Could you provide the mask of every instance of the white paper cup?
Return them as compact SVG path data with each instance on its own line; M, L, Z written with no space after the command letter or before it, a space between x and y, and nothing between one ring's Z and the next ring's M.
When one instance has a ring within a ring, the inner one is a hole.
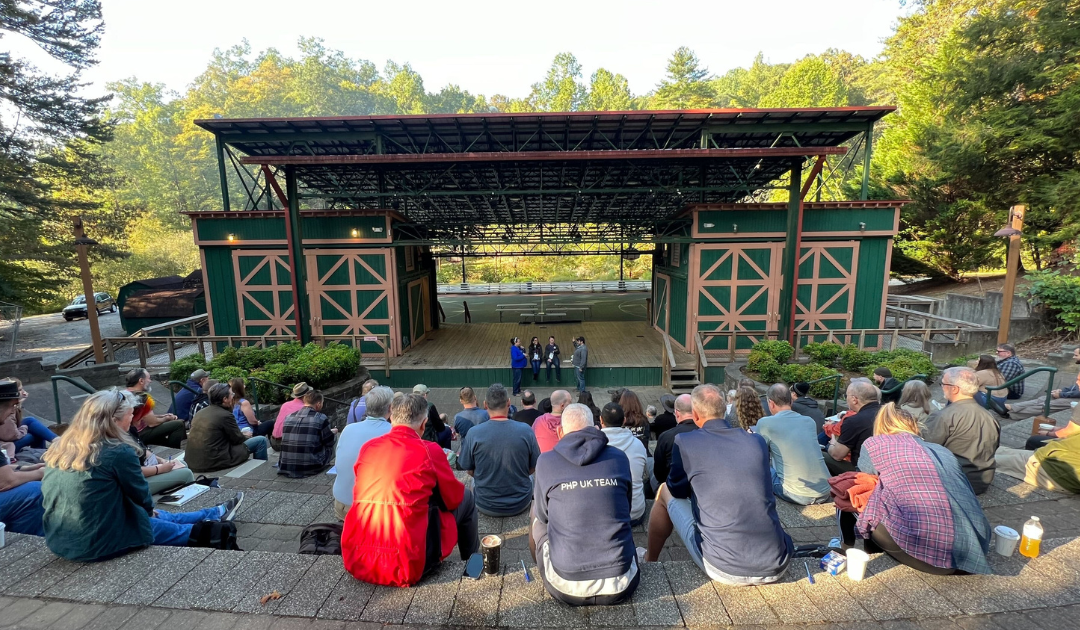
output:
M847 550L846 554L847 564L847 574L850 580L861 581L864 577L866 567L869 560L869 555L861 550L852 548Z
M1019 533L1015 530L1006 526L1003 525L995 527L994 531L996 538L995 548L997 553L1007 557L1013 555L1018 545L1020 538Z
M1050 431L1055 429L1057 425L1053 424L1041 423L1040 425L1039 423L1039 428L1044 431Z

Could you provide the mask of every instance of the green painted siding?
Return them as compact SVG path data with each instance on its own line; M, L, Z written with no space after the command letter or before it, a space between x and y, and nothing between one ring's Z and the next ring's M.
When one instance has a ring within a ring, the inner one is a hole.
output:
M687 278L673 277L669 290L671 294L669 328L668 332L672 339L676 341L685 348L689 347L687 343L686 324L689 295L688 283Z
M205 273L208 284L205 289L210 301L209 308L212 312L215 335L240 335L240 329L236 288L237 280L234 276L231 253L231 249L227 247L208 247L203 249L206 265Z
M786 210L742 210L738 211L703 211L698 213L698 223L697 228L700 234L718 237L736 237L740 234L746 234L758 232L783 232L786 228ZM847 210L829 209L806 210L804 214L804 234L811 236L813 232L860 231L859 222L866 223L866 230L876 231L893 230L896 208ZM703 227L705 223L715 224L712 228ZM738 232L733 228L738 225Z
M384 217L373 217L369 216L359 217L309 217L302 217L301 224L303 238L316 240L361 238L366 239L383 239L387 236L385 230L379 234L372 229L376 227L385 228L386 222ZM386 247L387 243L371 243L369 244L357 244L352 246ZM352 237L352 229L358 230L358 236Z
M896 213L896 209L871 209L849 210L822 209L806 211L804 215L804 232L860 231L859 222L866 223L866 230L871 231L893 230Z
M698 213L698 233L718 236L732 236L743 233L766 232L781 232L785 230L786 222L786 210L763 210L759 211L742 210L738 211L704 211ZM714 227L708 228L704 227L704 223L712 223ZM733 227L737 225L737 231Z
M220 241L226 241L230 233L236 236L235 246L242 246L244 241L253 240L282 240L286 238L284 220L270 219L248 219L232 218L210 219L201 218L196 221L199 240Z
M410 388L419 383L432 387L457 388L467 386L479 388L485 388L496 382L509 386L512 382L512 371L508 368L468 369L393 369L389 378L379 368L374 368L371 375L381 383L396 388ZM660 386L662 375L660 368L656 367L640 368L597 368L587 368L586 383L588 389L615 387L625 387ZM540 386L547 386L543 372L539 382L534 384L530 372L526 371L522 381L523 387ZM574 377L572 369L563 369L562 386L574 386Z
M880 319L882 306L886 268L886 261L889 245L888 238L868 238L862 240L859 253L858 272L852 322L852 328L878 328L881 323Z

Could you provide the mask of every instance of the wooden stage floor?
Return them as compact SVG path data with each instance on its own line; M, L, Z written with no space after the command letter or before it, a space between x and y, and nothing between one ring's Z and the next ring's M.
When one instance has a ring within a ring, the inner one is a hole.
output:
M564 368L569 368L573 350L573 339L580 335L585 337L589 353L589 367L659 367L662 357L662 335L644 322L589 322L538 324L498 323L444 324L426 339L391 361L391 369L455 369L510 368L510 338L520 336L526 351L532 337L536 335L545 346L548 336L553 334L560 347ZM693 358L675 348L675 353L679 367L693 367Z

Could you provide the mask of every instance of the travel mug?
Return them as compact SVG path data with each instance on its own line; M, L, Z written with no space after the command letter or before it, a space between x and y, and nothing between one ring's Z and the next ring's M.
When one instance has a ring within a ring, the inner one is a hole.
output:
M500 537L495 535L487 535L481 541L481 550L484 561L484 572L491 575L499 574L501 565L501 547L502 541Z

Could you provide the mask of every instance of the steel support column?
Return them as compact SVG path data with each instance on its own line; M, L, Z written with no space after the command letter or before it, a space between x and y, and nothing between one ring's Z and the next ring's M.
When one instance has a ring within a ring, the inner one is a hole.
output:
M228 183L225 159L225 143L220 136L216 136L216 148L218 164L219 178L222 196L223 211L230 212L230 204Z
M779 316L778 320L779 338L793 340L797 287L795 283L799 254L798 247L800 220L800 211L802 204L801 188L802 180L802 160L796 160L791 164L785 245L783 252L781 267L782 279L779 304Z
M873 136L874 122L868 122L866 128L865 132L864 153L864 159L862 183L860 200L867 200L869 191L869 182L872 152Z
M299 199L295 166L288 165L284 167L285 172L287 205L286 210L286 235L290 260L295 322L297 338L303 345L311 341L311 329L308 315L309 307L305 283L305 268L303 254Z

